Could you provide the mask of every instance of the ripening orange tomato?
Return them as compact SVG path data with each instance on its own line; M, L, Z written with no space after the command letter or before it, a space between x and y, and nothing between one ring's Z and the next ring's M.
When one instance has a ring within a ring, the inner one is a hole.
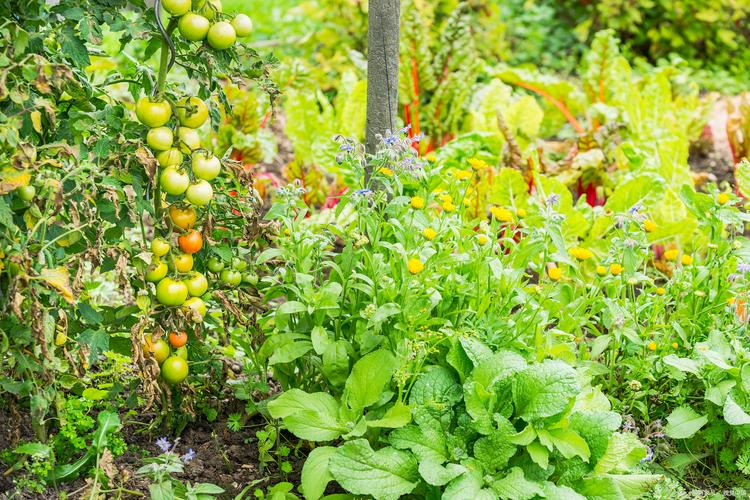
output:
M184 331L178 332L174 331L169 334L168 338L169 342L173 348L177 349L184 346L187 343L188 339L187 333Z
M195 229L191 229L186 233L178 237L178 243L180 248L184 253L189 254L193 254L199 251L202 247L203 243L203 239L201 233Z

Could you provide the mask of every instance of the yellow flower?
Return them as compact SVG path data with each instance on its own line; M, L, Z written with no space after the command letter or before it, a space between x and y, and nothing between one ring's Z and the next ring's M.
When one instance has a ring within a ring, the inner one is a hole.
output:
M425 158L430 162L434 162L437 161L437 157L435 153L428 153Z
M579 260L586 260L592 257L593 253L589 250L584 248L579 247L575 247L571 249L570 248L569 252L572 256Z
M736 301L735 297L729 297L727 300L727 304L729 305L733 305Z
M417 274L421 272L424 268L424 264L417 258L411 258L407 264L408 271L412 274Z
M609 270L612 274L616 276L620 274L623 270L623 267L619 264L615 263L610 266Z
M450 194L444 193L446 194L439 194L438 197L439 198L441 202L452 202L453 200L452 196Z
M547 273L550 279L554 281L558 281L561 279L562 275L562 270L558 267L552 267L548 268Z
M657 345L654 341L650 341L647 346L649 350L654 351L657 349Z
M428 240L432 240L437 236L437 232L433 229L430 227L426 227L422 232L423 236Z
M425 204L425 199L419 196L415 196L411 198L410 204L412 208L416 209L420 209L424 208Z
M507 209L496 206L490 207L490 211L495 218L501 222L513 222L513 214Z
M681 259L681 263L684 265L689 265L693 263L693 259L690 255L684 254L686 255L682 255Z
M526 217L527 213L525 209L522 208L517 210L517 214L519 218L523 218Z
M655 222L651 220L646 220L643 225L643 229L647 232L652 232L656 230L657 226Z
M717 202L722 205L726 204L728 202L730 198L729 194L725 193L720 193L717 197Z
M599 276L603 276L607 274L607 268L604 266L599 265L599 266L596 267L596 271Z
M456 209L455 203L454 205L452 201L446 201L442 204L442 208L447 212L454 212Z
M665 288L661 287L658 287L656 290L656 294L661 296L665 295L666 291Z
M454 170L452 174L455 179L460 180L465 180L470 179L472 175L471 171L467 170Z
M483 160L476 158L470 158L468 161L469 165L475 170L479 170L488 167L488 164Z
M484 234L479 234L477 238L478 241L480 245L485 245L489 242L489 238Z
M379 172L388 177L392 177L393 175L394 174L392 169L385 167L381 167L379 170Z
M677 257L679 253L680 252L676 249L671 249L664 252L664 258L668 261L674 261Z
M676 342L674 342L670 345L672 345L672 348L677 349L679 346L680 345Z

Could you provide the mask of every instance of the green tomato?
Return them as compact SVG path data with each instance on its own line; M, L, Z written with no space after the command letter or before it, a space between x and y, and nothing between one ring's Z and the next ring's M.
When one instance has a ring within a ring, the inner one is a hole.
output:
M20 199L26 202L32 202L36 195L36 187L29 185L26 186L21 186L16 189L16 192Z
M167 12L176 17L181 16L185 14L190 10L191 6L191 0L162 0L162 6Z
M226 267L223 261L216 257L211 257L208 262L208 268L211 272L218 273L222 271Z
M161 152L157 155L157 159L160 166L165 167L174 166L178 166L182 164L183 158L183 154L178 148L172 148Z
M237 271L243 271L248 268L248 263L243 259L236 257L232 259L232 268Z
M221 0L193 0L193 9L197 11L202 15L204 15L207 19L211 20L215 19L216 13L221 13L223 10L223 8Z
M204 16L190 12L188 12L179 19L178 26L180 33L184 38L190 41L201 41L205 39L210 27L210 21Z
M194 316L196 313L199 318L198 322L202 321L203 317L207 314L207 309L206 305L202 299L198 297L191 297L184 302L183 306L188 314L189 317L196 317Z
M161 257L167 254L170 250L170 245L165 239L161 238L155 238L151 244L151 249L152 253L158 257Z
M159 303L166 306L182 306L187 299L188 295L188 290L186 285L180 281L176 281L170 278L164 278L156 285L156 298Z
M258 285L259 281L259 276L255 273L243 273L242 276L242 282L250 285L254 287Z
M170 120L172 113L170 104L166 101L153 101L147 96L143 96L137 101L136 108L136 115L140 122L149 127L154 128L163 126Z
M240 272L230 269L224 269L221 273L220 277L223 282L229 286L234 287L240 284L242 279L242 276Z
M173 385L179 384L186 379L189 373L189 370L187 361L181 357L177 356L170 356L161 364L161 374L165 381Z
M144 351L149 353L153 355L157 362L161 364L169 357L170 348L167 342L160 338L158 341L151 343L147 341L144 347Z
M194 176L199 179L203 179L207 181L211 181L220 174L221 168L221 162L216 156L203 152L198 152L193 155L191 165Z
M201 148L201 141L200 136L195 129L184 127L180 127L178 130L178 135L180 144L180 148L183 153L189 154L198 149Z
M204 180L198 180L197 182L190 184L185 193L187 201L196 206L204 206L208 204L213 197L213 190L210 183Z
M157 127L149 130L147 134L147 143L154 151L165 151L171 149L173 142L173 133L171 129L167 127Z
M183 346L175 350L174 354L179 357L187 361L188 359L188 351L186 346Z
M196 129L201 127L206 121L209 115L208 107L206 105L200 98L193 96L191 97L185 97L180 100L178 104L178 116L181 126Z
M208 44L213 48L217 50L225 50L232 46L235 42L237 37L234 28L230 23L223 21L211 25L207 35Z
M232 26L236 33L237 37L241 38L246 37L250 35L253 29L253 24L251 19L247 15L240 13L235 16L231 22Z
M206 277L201 273L196 271L197 272L192 273L189 278L184 281L188 289L189 295L193 297L199 297L205 294L208 289L208 281Z
M174 166L170 166L163 170L160 176L160 186L167 194L174 195L184 194L190 185L190 180L187 173L178 169Z
M166 263L157 260L149 266L145 274L146 281L151 282L158 282L165 278L168 272L168 267Z

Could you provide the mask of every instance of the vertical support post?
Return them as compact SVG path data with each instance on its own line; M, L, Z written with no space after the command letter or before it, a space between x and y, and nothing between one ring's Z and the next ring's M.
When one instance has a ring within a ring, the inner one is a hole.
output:
M366 140L366 151L371 154L375 152L378 144L377 135L384 136L387 130L395 131L397 122L400 25L400 0L369 0L368 29L368 54ZM369 180L370 171L368 167L367 176Z

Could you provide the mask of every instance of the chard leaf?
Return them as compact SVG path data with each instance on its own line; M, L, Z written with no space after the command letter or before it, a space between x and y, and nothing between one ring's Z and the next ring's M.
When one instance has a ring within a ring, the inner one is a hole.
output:
M598 461L594 468L595 474L600 475L612 472L628 472L639 463L640 460L646 456L646 448L640 441L636 435L631 433L615 433L610 438L606 452Z
M445 466L441 465L440 463L429 460L420 461L418 470L423 479L429 484L435 486L444 486L460 475L467 471L464 466L458 464L450 463Z
M442 497L445 500L495 500L497 497L493 491L488 488L484 488L484 481L480 472L470 469L452 481L446 488Z

